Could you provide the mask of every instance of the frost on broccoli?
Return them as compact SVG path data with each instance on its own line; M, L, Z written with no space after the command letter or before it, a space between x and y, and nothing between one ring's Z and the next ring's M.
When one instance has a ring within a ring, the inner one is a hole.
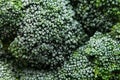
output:
M6 63L7 62L0 61L0 80L16 80L14 76L14 73L12 71L11 65Z
M25 13L25 15L20 25L20 26L17 37L15 39L11 44L9 48L12 54L18 58L23 58L29 60L35 61L36 64L40 62L41 63L48 65L55 65L59 63L62 63L69 54L80 45L84 43L83 42L86 37L86 36L80 25L74 20L73 21L74 12L72 9L72 8L69 4L68 5L69 1L61 0L41 0L37 2L32 2L27 5L26 9L23 10L23 13Z
M120 70L120 46L119 42L116 41L111 39L109 36L105 36L102 34L98 32L96 32L96 34L92 37L91 37L89 42L85 46L81 48L81 53L85 54L94 66L94 72L97 79L99 78L105 80L110 80L114 77L116 76L114 75L119 75L119 73L118 73Z
M105 32L111 31L110 30L110 28L118 21L120 14L119 15L120 9L120 2L117 0L70 0L72 5L73 5L74 9L76 13L76 17L77 19L89 35L93 35L96 30L98 31Z
M59 69L58 73L58 77L59 79L57 80L93 80L94 78L94 74L92 66L90 62L85 55L81 54L81 52L79 48L78 50L71 55L68 61L65 62L61 69Z

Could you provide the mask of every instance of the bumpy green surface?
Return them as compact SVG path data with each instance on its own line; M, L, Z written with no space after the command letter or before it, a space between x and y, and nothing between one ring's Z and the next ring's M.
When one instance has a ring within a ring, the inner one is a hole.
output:
M120 10L120 2L117 0L70 0L72 5L73 5L74 9L76 13L76 17L79 22L80 22L88 34L91 35L97 30L102 32L106 32L110 30L110 28L119 20L120 12L119 14Z
M21 16L19 9L19 7L16 7L19 5L15 4L14 0L0 0L0 40L5 41L7 40L7 42L14 38L14 36L16 36L18 29L19 25L18 27L19 19Z
M95 76L98 80L98 78L105 80L108 80L113 78L113 75L115 78L115 75L119 75L119 73L118 73L120 70L120 45L117 41L113 40L110 38L98 32L92 37L91 37L89 42L85 46L81 48L81 53L86 54L84 55L88 56L89 59L94 66L94 70Z
M119 41L120 37L120 0L0 0L0 80L120 80L120 45ZM88 37L85 33L91 36L90 40L84 45ZM104 31L108 35L102 34ZM103 32L101 33L95 31L97 31Z
M18 80L59 80L57 77L57 73L53 71L47 71L49 72L37 70L31 69L24 69L18 74L20 75L20 79Z
M6 63L2 61L0 61L0 80L16 80L14 76L14 72L13 74L12 69L11 65Z
M110 33L109 34L115 39L120 40L120 23L117 23L117 24L112 27L114 28L112 28Z
M58 77L59 79L57 80L93 80L94 78L94 72L90 62L89 61L85 55L81 54L81 52L79 48L75 53L74 51L74 54L70 56L69 61L66 61L62 67L63 68L59 69L58 73Z
M75 53L71 55L68 61L65 61L64 65L61 66L63 67L60 67L55 70L48 71L44 70L28 69L23 69L17 70L20 77L20 80L93 80L95 76L94 75L94 69L93 69L91 64L85 55L80 53L80 49L78 49L78 50L74 52Z
M38 1L34 1L28 2L28 3L23 11L23 12L25 15L21 22L17 37L15 39L11 44L9 48L9 49L13 55L19 58L23 58L28 60L32 60L36 62L34 63L38 63L40 62L44 64L51 65L51 66L55 65L59 63L62 63L69 54L80 45L81 45L85 38L85 34L81 27L77 22L73 20L74 12L69 4L69 1L62 0L56 1L58 0L42 0Z

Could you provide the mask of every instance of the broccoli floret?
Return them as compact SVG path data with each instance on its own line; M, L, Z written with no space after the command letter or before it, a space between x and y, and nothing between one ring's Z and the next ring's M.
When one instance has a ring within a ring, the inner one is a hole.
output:
M16 80L15 76L14 78L14 73L12 71L11 65L6 63L7 62L0 61L0 80Z
M117 0L70 0L72 5L73 5L74 9L76 13L76 18L80 23L85 30L87 34L91 36L92 35L96 32L94 31L106 32L110 31L110 28L117 22L118 22L120 14L117 12L120 12L120 2Z
M114 28L111 28L111 32L109 34L114 38L112 39L120 40L120 23L117 23L117 24L112 27Z
M58 79L57 79L57 75L56 71L47 71L41 70L43 71L32 69L24 69L22 70L20 71L22 72L19 72L20 79L18 80L60 80Z
M82 54L85 54L94 66L93 65L94 69L95 76L98 80L98 78L105 80L109 80L113 78L113 76L114 78L116 74L118 75L120 74L116 73L120 71L120 46L119 42L118 42L114 40L108 36L106 36L98 32L96 32L94 36L90 38L90 41L85 46L80 49L82 50L80 50Z
M7 51L7 49L9 45L14 39L17 34L17 32L19 28L20 17L21 19L22 17L21 11L20 8L21 10L20 5L20 1L14 0L0 0L0 40L2 41L3 45L3 49Z
M16 36L18 29L19 26L18 26L21 15L20 10L17 6L18 6L16 3L16 6L14 0L1 0L0 3L0 40L4 41L5 43L7 39L7 42L11 40L14 40L12 39Z
M9 49L14 56L18 58L25 59L29 60L27 61L32 61L36 63L36 64L40 63L44 63L42 64L53 66L57 64L63 63L63 62L69 55L75 49L80 45L83 44L84 40L86 37L86 35L81 27L82 26L78 24L78 22L73 19L74 13L71 6L69 5L69 1L61 0L40 0L42 1L35 2L33 1L28 4L25 5L28 6L24 8L27 8L23 10L23 13L25 13L25 15L21 22L17 37L15 39L10 45Z
M58 74L59 74L58 77L59 79L57 80L94 80L94 74L93 69L91 64L85 55L81 54L81 52L79 48L78 50L71 55L68 61L65 62L61 69L59 69Z
M69 60L65 61L64 65L61 66L63 67L59 67L55 70L49 70L51 71L44 70L28 69L28 68L26 69L16 70L21 72L18 72L20 77L20 80L93 80L94 78L94 74L93 69L91 64L87 58L84 54L80 54L80 50L79 49L73 53L69 58Z

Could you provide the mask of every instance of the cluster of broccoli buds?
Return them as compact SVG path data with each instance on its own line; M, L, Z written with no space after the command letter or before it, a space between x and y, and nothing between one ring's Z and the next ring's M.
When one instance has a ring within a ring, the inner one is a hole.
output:
M96 32L94 36L90 38L90 39L87 43L87 44L81 47L80 47L71 55L70 56L68 60L66 60L62 66L57 68L56 70L52 70L49 72L45 72L43 69L42 71L36 70L32 70L32 71L28 69L24 69L21 73L21 80L23 79L28 80L26 79L32 80L36 79L43 80L52 80L50 79L57 80L95 80L93 79L98 80L98 79L107 80L111 80L113 79L118 80L120 79L119 77L120 65L120 57L119 55L120 51L119 42L114 40L107 35L101 34L100 32Z
M120 40L120 23L118 23L111 28L111 32L109 33L114 39L119 40Z
M81 53L86 55L93 65L94 69L95 77L101 77L101 79L106 80L111 80L115 74L118 72L116 71L120 71L120 54L119 56L120 52L120 45L118 41L112 40L113 39L108 36L106 36L98 32L96 32L94 36L90 38L90 39L87 44L86 46L85 44L85 46L81 48Z
M70 0L72 5L73 5L74 9L76 13L76 17L79 22L88 34L88 35L92 35L94 34L96 30L102 32L106 32L110 31L110 28L119 20L120 14L119 15L120 7L120 1L118 0Z
M20 80L24 80L22 79L29 80L87 80L92 79L90 80L94 79L94 71L92 66L91 65L91 64L85 55L81 54L80 53L80 49L79 49L76 51L70 56L68 61L65 61L64 65L61 66L63 67L59 67L55 70L51 70L46 72L45 70L28 69L19 70L21 71L19 73L18 71L20 78Z
M58 75L59 79L57 80L90 80L94 79L94 71L92 66L90 62L84 54L81 54L81 50L79 49L73 53L70 57L68 61L65 62L61 69L58 70Z
M28 61L35 61L36 64L41 63L48 65L54 66L54 65L63 63L63 62L70 53L80 45L81 45L86 37L86 36L83 30L79 24L73 19L74 13L71 6L68 3L70 2L62 0L58 1L51 0L42 0L44 1L34 2L35 1L28 3L29 7L24 8L23 12L24 14L24 16L21 22L20 23L20 27L18 31L17 38L16 36L14 40L10 45L9 50L10 50L12 54L18 58L22 58L27 60ZM27 7L27 4L26 5Z
M12 73L12 65L7 63L3 61L0 61L0 80L16 80L14 76L15 76L14 73L13 71Z
M19 25L18 27L18 24L20 20L21 15L22 16L20 12L18 7L15 7L18 5L14 5L14 2L10 0L0 0L0 40L5 41L7 40L7 42L9 38L9 41L14 39L14 36L16 36L18 29Z
M57 76L57 75L56 71L45 71L43 70L39 71L41 70L31 69L24 69L20 72L19 73L20 79L18 80L59 80Z
M119 71L120 73L120 46L119 42L120 30L120 24L118 23L120 15L120 1L118 0L60 0L18 0L20 1L14 0L0 0L0 80L58 80L119 80L120 78ZM95 32L99 30L101 32Z

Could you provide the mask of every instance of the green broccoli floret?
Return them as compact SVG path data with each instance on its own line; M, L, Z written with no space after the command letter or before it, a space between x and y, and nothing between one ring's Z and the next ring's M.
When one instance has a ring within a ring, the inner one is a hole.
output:
M36 64L41 63L46 64L44 65L49 65L53 66L57 64L63 63L63 62L69 55L75 49L80 45L83 44L84 40L85 40L86 36L82 28L81 29L81 25L77 24L79 23L73 19L74 13L71 6L69 5L69 1L61 0L42 0L35 2L33 1L28 4L25 5L28 7L24 7L23 13L25 13L25 15L20 24L20 26L17 37L15 39L10 45L9 49L14 56L18 58L24 59L35 62Z
M114 28L111 28L111 32L109 33L114 39L119 40L120 40L120 23L117 23L117 24L112 27Z
M94 74L92 66L90 62L85 55L81 54L81 50L79 49L71 55L68 61L65 62L61 69L59 69L58 74L59 74L58 77L59 79L57 80L94 80Z
M12 38L12 41L15 36L16 36L18 29L19 25L18 27L20 18L22 16L20 12L20 8L16 7L18 6L16 3L16 6L14 1L16 0L0 0L0 40L4 41L5 43L7 39L7 43L9 40L10 42Z
M47 71L41 70L43 71L32 69L25 69L21 70L21 72L19 72L20 79L18 80L60 80L57 78L57 74L56 71Z
M14 72L13 74L11 65L6 63L7 62L0 61L0 80L16 80L15 76L14 78Z
M120 71L120 46L119 42L118 42L114 40L108 36L106 36L98 32L96 32L94 36L90 38L90 41L86 44L88 45L86 45L80 49L81 53L86 55L91 62L94 66L94 70L95 76L97 79L99 78L103 80L110 80L114 77L116 76L114 75L118 75L120 74L116 73Z
M73 53L69 58L69 60L65 61L64 65L61 66L63 67L59 67L55 70L51 70L49 71L41 69L43 70L41 70L33 69L29 68L17 70L19 74L18 74L20 78L20 80L93 80L94 78L94 74L93 69L91 64L85 55L80 53L81 52L79 48L78 50Z
M120 14L119 15L120 9L120 2L117 0L70 0L72 5L73 5L74 9L76 13L76 18L80 23L85 30L88 35L92 35L96 32L94 31L106 32L110 31L110 28L117 22L118 22Z
M2 41L3 45L3 49L6 50L7 50L8 47L11 42L13 41L17 34L17 32L19 28L20 17L21 19L22 17L21 10L19 10L23 7L20 7L20 1L14 0L0 0L0 40Z

